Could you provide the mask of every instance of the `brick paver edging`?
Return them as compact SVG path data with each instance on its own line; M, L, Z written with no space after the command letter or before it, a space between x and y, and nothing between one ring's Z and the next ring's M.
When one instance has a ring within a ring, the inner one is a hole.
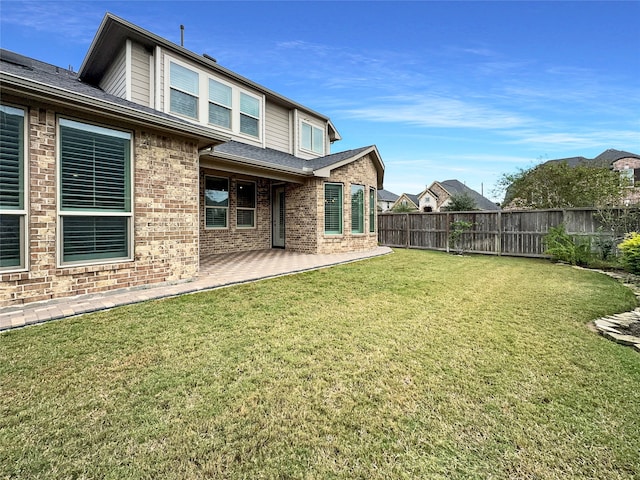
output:
M121 306L206 291L288 275L310 271L372 258L392 253L389 247L379 247L370 251L347 254L324 255L310 256L306 254L303 258L310 261L303 267L292 266L284 271L267 270L257 275L253 271L249 274L241 272L234 277L218 282L210 275L201 275L195 280L188 282L115 290L103 293L61 298L14 307L5 307L0 310L0 332L80 315L102 311ZM247 262L252 262L250 257Z

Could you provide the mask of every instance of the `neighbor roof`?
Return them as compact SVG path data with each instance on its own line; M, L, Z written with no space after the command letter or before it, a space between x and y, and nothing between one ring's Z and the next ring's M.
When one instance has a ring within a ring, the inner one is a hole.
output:
M383 201L395 202L399 197L399 196L387 190L383 189L379 189L377 192L377 196L378 200Z
M463 183L454 179L446 180L442 182L437 182L451 195L457 195L468 194L475 202L477 207L481 210L500 210L500 207L479 193L463 184Z
M545 164L554 163L561 163L566 162L569 167L575 167L581 165L604 168L610 168L614 162L622 158L635 158L640 159L640 155L624 151L613 149L607 149L596 157L591 159L580 156L561 159L556 159L545 162Z

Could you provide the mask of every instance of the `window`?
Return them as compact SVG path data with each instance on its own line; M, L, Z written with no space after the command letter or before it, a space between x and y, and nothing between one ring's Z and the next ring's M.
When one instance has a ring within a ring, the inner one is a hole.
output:
M343 208L342 193L342 184L326 183L324 193L325 197L324 228L325 234L342 234L342 212Z
M303 122L301 125L301 148L307 150L320 154L324 153L324 135L322 129Z
M361 185L351 185L351 229L352 233L364 233L364 187Z
M232 99L232 88L215 80L209 79L209 123L226 128L231 129Z
M208 228L228 228L228 206L229 198L228 179L209 176L205 176L205 226Z
M26 216L25 195L25 156L24 152L25 144L24 134L25 130L25 114L23 110L8 106L0 105L0 271L22 269L26 268L25 257L25 220Z
M256 193L256 186L254 182L242 181L238 181L236 186L237 196L237 227L242 228L255 228Z
M198 119L199 74L170 61L170 112L179 114Z
M241 92L240 95L240 132L249 135L259 138L260 101L258 99Z
M376 224L376 214L377 210L376 201L376 193L375 189L371 188L369 190L369 232L375 232Z
M64 119L60 119L60 184L61 262L64 264L100 260L130 259L132 255L130 238L131 230L131 133L124 132Z

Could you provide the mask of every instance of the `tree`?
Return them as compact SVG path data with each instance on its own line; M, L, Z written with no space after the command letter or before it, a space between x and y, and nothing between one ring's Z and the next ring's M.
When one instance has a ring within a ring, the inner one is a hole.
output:
M415 208L410 206L406 204L401 203L393 207L391 210L394 213L402 213L415 212L416 210Z
M519 208L531 208L535 209L585 207L599 207L621 205L623 187L628 185L628 180L621 178L620 173L606 168L594 167L586 165L570 166L565 162L548 162L526 169L520 169L517 173L503 175L498 182L498 188L506 192L503 205Z
M453 194L450 198L449 204L442 209L445 211L469 211L478 210L476 202L471 195L466 192L462 192L464 193Z

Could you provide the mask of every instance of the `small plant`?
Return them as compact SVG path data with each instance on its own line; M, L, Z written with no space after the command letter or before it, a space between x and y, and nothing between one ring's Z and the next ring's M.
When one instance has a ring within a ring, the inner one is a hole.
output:
M640 274L640 234L636 232L631 232L625 236L625 239L617 246L622 252L622 262L626 270L634 274Z
M566 232L564 224L561 224L555 227L551 227L543 239L546 246L545 253L552 256L554 260L565 262L574 265L589 265L591 258L591 246L589 240L576 240Z
M461 238L464 232L468 231L475 225L471 222L462 220L458 220L451 223L449 237L450 247L457 251L460 256L464 253L464 248L461 242Z

